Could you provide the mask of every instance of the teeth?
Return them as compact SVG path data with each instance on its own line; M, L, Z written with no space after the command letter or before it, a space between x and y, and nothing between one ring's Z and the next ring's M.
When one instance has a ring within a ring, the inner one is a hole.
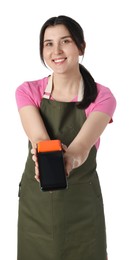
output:
M57 60L54 60L55 63L58 63L64 61L66 59L61 59Z

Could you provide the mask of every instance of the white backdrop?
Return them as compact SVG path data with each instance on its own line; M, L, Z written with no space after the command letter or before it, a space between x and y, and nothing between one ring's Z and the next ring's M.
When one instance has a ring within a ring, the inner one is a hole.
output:
M1 138L0 142L1 146L0 152L1 164L0 199L0 234L1 240L0 259L9 260L16 260L17 236L18 184L20 180L24 166L27 154L27 139L21 125L16 105L15 96L15 90L23 81L38 79L48 75L48 71L43 66L39 57L39 32L42 25L48 17L64 14L70 16L78 21L83 27L87 44L86 52L83 63L89 70L92 74L96 81L109 87L117 98L117 107L114 117L114 122L108 126L101 138L101 145L98 154L98 171L102 189L104 201L107 229L107 236L109 260L124 260L131 259L130 242L131 225L130 196L131 198L130 179L131 172L130 165L131 127L129 112L131 109L130 98L129 94L131 81L130 80L131 56L131 12L128 0L105 0L65 1L21 0L1 0L0 5L0 106Z

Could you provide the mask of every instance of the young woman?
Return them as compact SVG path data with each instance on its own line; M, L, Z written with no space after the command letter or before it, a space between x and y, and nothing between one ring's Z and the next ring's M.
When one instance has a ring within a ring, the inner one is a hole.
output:
M112 118L116 105L116 100L109 88L95 82L93 78L86 68L79 63L79 57L84 55L86 45L82 28L76 21L69 17L65 16L59 16L48 19L41 28L40 37L40 56L44 64L53 71L51 75L35 81L25 82L16 89L16 99L22 124L29 140L29 153L20 184L20 190L18 226L18 260L81 260L107 260L107 253L105 223L102 194L96 169L96 156L100 141L100 137L108 123L112 122ZM64 160L66 172L68 176L68 188L64 190L59 190L51 192L44 192L40 191L39 182L39 173L37 159L34 148L31 154L31 148L36 146L39 141L50 139L60 139L63 144L64 150Z

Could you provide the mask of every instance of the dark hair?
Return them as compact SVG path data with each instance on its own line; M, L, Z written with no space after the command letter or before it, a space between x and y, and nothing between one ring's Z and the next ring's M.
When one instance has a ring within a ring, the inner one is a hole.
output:
M62 16L54 17L53 17L47 20L43 25L40 32L40 55L41 59L45 66L46 66L43 59L43 40L45 31L47 27L61 24L65 26L68 30L70 33L72 38L76 45L83 55L84 55L85 47L85 43L83 30L79 24L73 19L67 16L61 15ZM78 102L77 105L78 108L83 109L87 108L90 104L92 102L94 102L97 96L97 87L95 82L93 78L86 68L83 65L79 64L80 71L84 82L84 93L82 101Z

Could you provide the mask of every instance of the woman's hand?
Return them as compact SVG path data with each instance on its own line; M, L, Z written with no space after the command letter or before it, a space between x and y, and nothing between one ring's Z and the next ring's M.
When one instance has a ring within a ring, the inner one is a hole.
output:
M39 178L39 170L38 166L37 153L37 148L33 148L31 149L32 159L35 163L35 176L34 176L37 181L39 182L40 181Z
M78 153L77 150L73 151L75 149L71 149L70 146L65 153L64 156L64 160L66 172L67 176L69 176L72 170L76 168L81 166L86 160L88 156L89 153L86 151L87 152L81 151L80 153L80 149Z
M79 145L79 151L78 153L78 149L75 149L72 147L70 145L68 149L67 146L63 144L62 143L62 148L64 153L64 157L63 155L64 160L66 175L69 176L71 171L76 168L80 166L84 163L88 156L88 151L84 152L82 148L81 150ZM32 159L35 163L35 178L39 183L39 170L37 156L37 149L35 148L33 148L31 149Z

